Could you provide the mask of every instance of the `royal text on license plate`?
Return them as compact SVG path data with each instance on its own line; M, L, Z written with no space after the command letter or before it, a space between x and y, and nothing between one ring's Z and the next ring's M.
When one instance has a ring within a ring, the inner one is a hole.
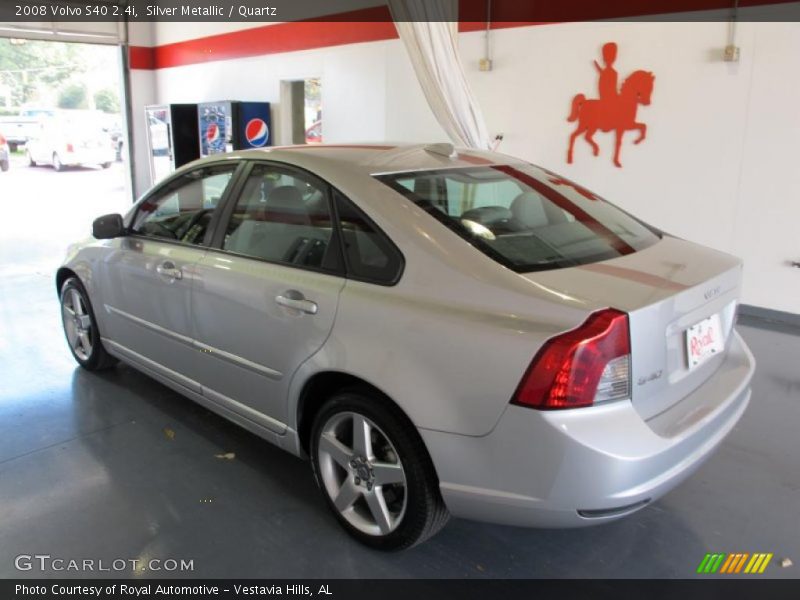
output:
M686 344L689 370L693 369L715 355L722 353L724 346L723 333L720 316L716 314L689 327L686 331Z

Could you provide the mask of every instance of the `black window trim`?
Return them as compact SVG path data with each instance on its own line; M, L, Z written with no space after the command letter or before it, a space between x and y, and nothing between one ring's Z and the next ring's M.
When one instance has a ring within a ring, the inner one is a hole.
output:
M341 220L339 215L337 203L333 200L333 196L337 194L382 238L384 239L393 250L399 260L397 269L392 279L385 279L364 277L354 274L350 265L347 253L344 247L344 237L340 233L341 247L341 252L344 258L348 279L388 287L392 287L398 284L401 279L405 269L406 262L403 253L390 237L354 202L345 194L333 186L330 186L332 191L331 195L337 228L341 230Z
M140 198L134 206L130 220L125 227L126 237L137 239L160 242L187 248L208 249L219 221L222 207L224 207L232 193L237 190L245 167L245 161L229 159L208 163L173 174L159 183ZM164 237L151 236L135 232L132 228L140 212L141 205L163 192L165 188L178 179L196 171L228 165L234 166L231 178L226 189L212 213L212 218L206 231L202 243L194 244Z
M235 183L217 207L218 218L210 226L211 234L210 243L205 247L208 251L225 254L274 265L341 277L351 280L389 287L396 285L400 280L405 269L405 257L390 237L354 202L345 194L318 175L295 164L258 158L246 158L241 161L246 165L240 170ZM228 224L239 201L245 185L254 168L262 164L290 174L294 172L313 182L318 182L325 194L334 227L331 242L338 250L338 260L340 268L336 270L328 268L314 267L279 261L274 261L232 251L222 247ZM334 197L337 193L365 220L395 251L399 260L399 264L395 277L389 280L360 277L351 272L344 246L341 222Z
M339 277L346 277L338 224L332 205L332 198L329 184L313 172L297 167L293 164L259 159L244 159L245 166L242 170L235 187L230 195L226 198L224 206L220 203L219 210L219 217L214 224L210 242L206 249L210 251L279 266L292 268ZM337 253L336 261L339 268L316 267L280 261L269 260L264 258L237 252L223 248L227 227L244 190L246 184L255 168L265 165L288 174L296 173L317 186L323 191L334 226L330 243Z

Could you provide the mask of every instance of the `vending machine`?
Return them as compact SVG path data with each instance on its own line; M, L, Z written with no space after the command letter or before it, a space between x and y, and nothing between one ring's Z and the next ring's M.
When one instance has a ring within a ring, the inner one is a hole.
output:
M151 179L153 185L171 173L177 168L200 157L200 146L198 136L197 104L171 104L149 106L145 107L145 112Z
M201 157L237 150L256 148L272 145L270 103L262 102L219 101L199 104L197 110L200 153Z

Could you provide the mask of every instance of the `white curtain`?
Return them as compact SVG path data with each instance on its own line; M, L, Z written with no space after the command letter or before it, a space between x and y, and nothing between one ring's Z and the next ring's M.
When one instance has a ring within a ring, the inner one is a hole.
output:
M467 82L458 52L457 37L457 0L387 0L398 32L406 48L425 96L435 116L455 144L472 148L490 149L490 142L483 116Z

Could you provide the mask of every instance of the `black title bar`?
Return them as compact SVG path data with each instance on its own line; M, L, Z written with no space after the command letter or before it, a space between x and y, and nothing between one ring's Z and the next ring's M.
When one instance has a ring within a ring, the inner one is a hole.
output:
M796 600L800 595L800 581L737 577L725 578L717 576L690 580L335 580L86 580L73 579L57 580L0 580L0 598L7 600L27 598L41 600L64 600L70 598L94 598L103 600L130 599L185 598L195 600L245 599L274 597L291 599L342 600L420 600L431 599L486 600L491 599L514 600L582 600L621 600L700 599L749 600L753 598Z
M305 20L363 22L390 21L392 17L385 0L0 0L0 35L5 35L1 23L109 21L163 21L186 22L198 21L261 22L301 21ZM634 19L650 21L722 21L734 18L747 21L800 21L800 0L740 0L736 9L732 0L491 0L491 20L496 23L529 23ZM460 0L451 5L457 9L449 20L467 22L484 22L487 18L487 0ZM427 21L424 15L412 14L400 18L407 20ZM440 0L427 0L433 4Z

